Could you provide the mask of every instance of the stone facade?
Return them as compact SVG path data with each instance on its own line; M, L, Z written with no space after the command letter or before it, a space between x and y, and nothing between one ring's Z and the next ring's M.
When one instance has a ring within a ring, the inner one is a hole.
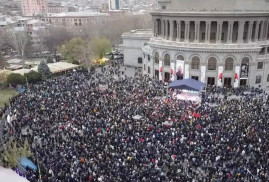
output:
M186 78L190 78L197 79L209 85L226 86L230 86L235 87L247 85L256 87L260 86L265 89L269 89L269 11L264 10L246 11L232 11L234 10L217 11L176 11L164 9L152 12L153 24L153 35L149 40L144 42L141 52L143 55L143 66L144 74L148 74L152 77L164 80L165 81ZM173 1L161 1L161 6L174 2ZM136 39L135 35L132 39ZM123 56L128 57L128 55Z

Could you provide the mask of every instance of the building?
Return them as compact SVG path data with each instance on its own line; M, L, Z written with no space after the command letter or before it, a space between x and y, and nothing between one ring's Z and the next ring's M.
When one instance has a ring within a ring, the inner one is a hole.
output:
M262 0L205 0L201 1L197 0L160 0L158 6L158 10L151 13L154 25L152 32L152 36L142 41L136 30L122 35L123 41L124 55L126 64L143 67L143 74L148 74L150 77L166 81L187 78L192 78L201 81L209 85L239 87L247 85L255 87L261 87L265 89L269 89L269 33L268 29L269 21L269 2ZM142 46L138 53L136 48L142 44ZM132 49L137 52L132 55Z
M24 16L28 16L43 15L47 14L47 5L46 0L21 0L22 6L22 15Z
M119 10L123 7L121 7L122 3L121 5L121 0L108 0L109 2L109 10Z
M48 3L47 6L47 13L63 13L68 12L68 7L66 6L61 5L61 3Z
M110 17L110 15L106 13L94 12L88 11L85 11L81 12L71 12L56 14L54 14L47 16L42 17L42 21L47 23L55 25L68 26L86 26L93 23L102 23Z

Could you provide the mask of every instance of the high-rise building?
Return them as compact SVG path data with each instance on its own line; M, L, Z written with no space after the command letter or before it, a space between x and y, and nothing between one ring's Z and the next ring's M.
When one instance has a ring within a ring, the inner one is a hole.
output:
M43 15L47 13L47 4L45 0L21 0L22 6L22 12L23 16L28 16Z
M121 0L109 0L109 10L118 10L122 8L121 5Z

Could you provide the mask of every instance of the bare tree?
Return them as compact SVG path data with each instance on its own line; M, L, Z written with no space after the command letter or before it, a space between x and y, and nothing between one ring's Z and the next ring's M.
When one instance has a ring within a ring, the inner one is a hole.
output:
M21 57L22 62L22 66L24 69L25 62L24 57L25 59L25 54L27 46L28 44L29 46L30 39L30 35L26 32L22 31L16 32L11 31L7 31L6 30L4 39L6 44L10 46L17 51L20 57Z
M53 26L39 32L40 40L46 49L52 54L56 57L57 51L59 46L70 40L73 36L73 34L69 32L65 29L61 27L55 27Z
M118 45L121 41L121 35L125 32L127 32L134 29L141 29L150 28L152 25L152 20L150 15L146 14L142 15L128 15L112 16L103 22L101 23L95 24L91 24L81 28L80 34L77 34L84 38L90 40L94 39L98 37L104 37L108 39L112 42L113 45Z

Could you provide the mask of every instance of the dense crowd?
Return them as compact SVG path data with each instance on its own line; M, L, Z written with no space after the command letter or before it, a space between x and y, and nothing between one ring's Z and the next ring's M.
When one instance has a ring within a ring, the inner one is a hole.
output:
M137 182L150 181L154 182L213 181L269 181L269 117L267 100L259 99L253 96L243 97L237 100L219 100L217 106L212 107L208 102L199 103L188 101L180 101L164 93L166 89L161 82L150 80L147 76L137 75L133 77L128 77L116 66L111 66L103 69L101 73L74 72L57 78L47 80L42 83L31 86L26 92L17 96L11 100L11 105L8 110L13 119L12 126L5 124L4 133L5 139L12 135L20 143L27 139L31 145L32 159L40 168L41 177L43 182L114 182L118 181L129 182ZM30 182L38 182L39 172L28 171L27 177ZM212 94L219 91L212 89L207 91Z

